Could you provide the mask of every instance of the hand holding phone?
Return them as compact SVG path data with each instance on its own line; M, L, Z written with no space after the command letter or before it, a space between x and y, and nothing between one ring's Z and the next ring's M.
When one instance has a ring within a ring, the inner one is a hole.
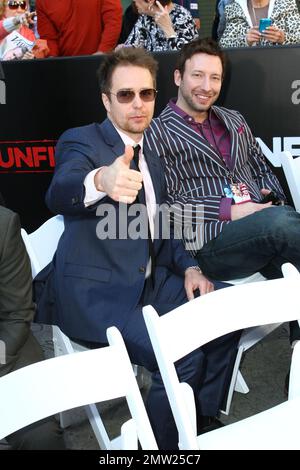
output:
M272 20L269 18L262 18L261 20L260 18L259 27L259 32L262 33L267 29L267 27L271 26L272 24Z
M15 24L20 24L27 27L32 27L34 24L34 19L36 15L36 12L30 12L28 11L24 13L16 16L15 19Z
M272 205L281 206L279 205L284 205L284 200L283 202L275 192L271 191L270 193L264 196L260 203L264 204L265 203L272 202Z

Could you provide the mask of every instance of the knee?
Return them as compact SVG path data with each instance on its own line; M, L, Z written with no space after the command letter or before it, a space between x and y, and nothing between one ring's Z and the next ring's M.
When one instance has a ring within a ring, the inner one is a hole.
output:
M281 206L279 207L275 207L268 209L271 220L269 221L271 226L275 233L278 233L290 234L294 231L295 227L295 223L299 225L300 220L300 216L292 207L288 206ZM298 229L300 228L300 224L298 227Z
M205 354L201 348L195 350L175 363L176 369L180 382L188 382L193 388L193 382L198 383L199 379L202 375L205 367Z

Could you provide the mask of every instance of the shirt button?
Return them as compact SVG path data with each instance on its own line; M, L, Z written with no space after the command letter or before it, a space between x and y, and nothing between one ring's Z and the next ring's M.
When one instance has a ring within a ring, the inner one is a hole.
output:
M141 273L145 273L146 272L146 268L144 266L140 266L139 268L139 272Z

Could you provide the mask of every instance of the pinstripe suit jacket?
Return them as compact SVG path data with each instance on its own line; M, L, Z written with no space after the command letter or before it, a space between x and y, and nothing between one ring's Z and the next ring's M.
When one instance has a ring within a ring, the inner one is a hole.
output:
M155 151L158 156L164 159L168 196L167 203L173 206L174 217L180 218L185 207L189 207L194 228L201 225L201 230L197 230L197 245L198 249L205 243L218 235L222 229L229 221L220 221L219 216L220 202L224 194L224 186L231 182L243 182L247 184L253 201L261 200L260 189L267 188L275 191L284 199L284 194L279 182L267 164L261 150L244 118L239 112L221 107L213 106L212 108L215 113L224 123L230 133L231 143L231 168L228 168L219 153L177 113L168 104L159 117L153 120L151 126L146 133L146 139L151 149Z

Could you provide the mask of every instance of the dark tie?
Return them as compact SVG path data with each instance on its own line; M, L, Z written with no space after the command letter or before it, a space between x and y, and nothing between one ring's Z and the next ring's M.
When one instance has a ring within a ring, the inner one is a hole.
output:
M148 232L148 238L149 256L151 260L151 278L153 286L154 287L155 262L154 246L151 235L148 212L147 212L148 218L147 216ZM133 168L137 171L140 171L139 166L139 157L140 149L141 149L140 145L137 145L133 147L134 153L133 160L135 168ZM142 187L139 191L137 196L137 200L139 203L144 205L147 211L144 183L142 181Z

